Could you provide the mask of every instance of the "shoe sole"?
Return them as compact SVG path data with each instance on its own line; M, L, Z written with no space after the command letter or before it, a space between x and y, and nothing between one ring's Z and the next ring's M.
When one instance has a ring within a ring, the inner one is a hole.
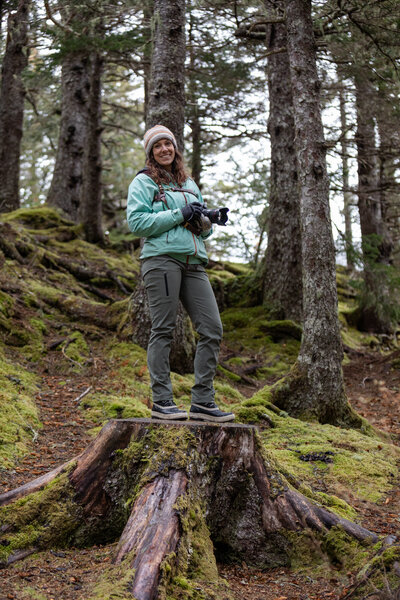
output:
M230 415L222 417L216 417L211 415L207 415L199 413L189 413L189 419L198 420L202 420L214 422L227 422L232 421L235 419L235 415Z
M152 411L150 416L161 420L186 420L189 418L188 417L187 413L164 414L163 414Z

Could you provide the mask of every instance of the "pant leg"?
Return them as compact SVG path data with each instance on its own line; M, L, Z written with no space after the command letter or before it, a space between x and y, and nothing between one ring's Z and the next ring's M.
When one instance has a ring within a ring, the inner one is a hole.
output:
M198 266L196 270L185 269L182 279L181 288L181 300L191 319L196 330L200 337L197 345L194 363L195 383L192 389L192 403L200 404L213 401L215 394L213 382L216 371L222 334L222 325L216 300L210 282L203 266Z
M179 300L179 294L181 283L181 269L176 262L163 256L146 259L142 269L144 283L148 297L152 327L147 352L147 362L150 376L153 402L172 399L172 386L170 376L170 366L169 361L170 347L176 322Z

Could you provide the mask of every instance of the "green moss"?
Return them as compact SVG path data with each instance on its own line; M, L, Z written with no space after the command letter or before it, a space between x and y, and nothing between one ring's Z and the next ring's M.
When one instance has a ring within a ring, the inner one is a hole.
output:
M241 377L238 375L230 371L229 371L220 365L218 365L217 370L217 372L229 379L233 381L237 382L241 381Z
M337 573L339 568L342 572L358 571L368 561L375 551L372 540L361 543L348 535L341 527L336 526L323 533L317 534L307 529L298 532L288 531L284 534L290 542L290 563L292 569L305 575L309 575L326 578L328 573Z
M133 581L135 574L135 570L130 566L134 557L134 552L132 552L127 554L123 561L117 565L110 566L104 569L103 573L94 588L93 593L88 600L132 600L132 593L128 590Z
M21 208L13 212L2 214L2 220L10 223L15 222L22 223L36 229L39 228L43 228L48 229L54 227L58 227L63 224L66 225L73 225L73 223L62 217L55 209L45 206L29 208Z
M61 292L53 287L55 286L50 286L43 283L34 279L32 279L27 282L27 293L24 299L27 306L37 306L37 299L40 299L52 305L58 304L57 303L60 293Z
M240 353L244 347L248 350L256 351L264 366L257 371L257 377L262 378L279 378L288 372L295 361L300 347L301 328L291 321L266 321L266 307L260 306L248 308L233 308L223 311L221 315L224 328L224 338L231 348Z
M351 507L348 503L333 494L329 495L325 493L321 492L315 492L309 496L338 515L349 520L353 520L357 518L357 513L355 509Z
M236 416L236 420L242 423L255 424L266 424L271 427L274 427L274 422L269 413L263 406L243 406L239 408L234 410Z
M244 398L240 391L231 385L227 383L221 383L219 380L214 381L214 386L216 394L216 402L226 407L231 406L235 402L241 402Z
M182 529L182 536L178 549L177 554L173 553L167 557L162 566L161 584L157 596L159 600L179 600L183 599L204 600L208 599L231 600L231 596L226 582L219 577L214 554L214 550L209 531L205 521L205 510L197 499L198 490L192 489L190 493L182 496L178 500L176 508L178 512Z
M4 534L2 544L0 548L0 562L4 562L18 550L34 547L41 549L51 546L63 546L69 544L72 534L78 526L82 517L81 510L74 500L75 492L69 482L68 473L63 473L50 483L42 490L29 495L7 506L0 508L0 520L3 525L10 526L10 530Z
M373 550L372 545L372 539L369 545L367 541L362 544L346 533L340 526L334 526L325 535L323 539L323 546L332 563L338 565L342 568L352 571L362 566L367 561Z
M46 351L44 340L44 334L47 333L47 328L43 320L36 318L29 319L29 324L26 328L26 337L25 339L26 343L21 349L21 354L30 360L35 362L42 358Z
M14 305L15 303L13 298L8 294L0 290L0 314L2 314L6 317L12 316L13 312Z
M64 353L67 358L69 358L72 363L72 367L71 368L73 372L80 372L83 367L87 362L90 355L90 350L84 337L79 331L75 331L75 332L71 334L64 345Z
M27 452L31 440L37 430L41 427L36 406L33 398L37 392L37 377L20 366L15 360L11 361L6 359L0 349L0 429L1 433L0 444L0 467L5 468L11 467L15 460L19 458Z
M25 600L29 600L27 599L36 600L47 600L47 596L36 590L30 586L25 586L21 589L22 599Z
M264 430L260 434L264 446L275 459L279 470L289 473L297 480L303 482L317 492L322 484L324 491L350 502L354 495L363 500L378 501L391 489L398 474L398 466L399 450L394 446L376 437L367 436L355 430L338 428L330 425L312 424L274 413L265 408L276 427ZM333 463L317 461L303 461L299 457L322 452L332 452ZM259 392L255 396L256 401L259 396ZM332 509L337 510L333 503Z
M180 576L176 576L172 581L172 584L181 588L187 590L191 587L189 581L184 577Z

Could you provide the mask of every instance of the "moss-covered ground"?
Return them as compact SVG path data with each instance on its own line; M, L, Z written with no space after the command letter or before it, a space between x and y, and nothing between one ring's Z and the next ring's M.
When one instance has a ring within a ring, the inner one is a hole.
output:
M75 406L76 418L90 421L93 434L110 418L149 417L151 401L145 350L130 341L129 297L138 282L139 262L136 254L121 251L110 244L103 248L85 242L80 229L49 208L23 209L0 217L3 244L0 248L0 474L18 466L23 456L35 449L35 440L48 425L42 425L36 402L41 379L46 375L62 378L71 386L77 380L90 390ZM221 360L215 381L216 399L221 408L234 411L238 422L253 423L260 427L260 439L266 451L291 484L312 499L344 517L365 522L364 507L378 511L395 503L394 485L399 481L399 452L388 436L339 429L328 425L308 424L293 418L271 406L270 386L288 373L296 358L300 345L301 327L289 321L273 321L259 301L255 275L244 265L216 264L209 273L221 310L224 332ZM380 356L384 361L386 349L378 338L363 334L354 328L355 294L344 271L338 268L339 311L346 366L354 356ZM352 391L355 406L368 417L368 407L379 408L375 397L388 404L396 392L394 383L400 360L396 354L389 364L392 385L383 386L380 376L364 372ZM193 375L172 373L174 395L178 406L189 408ZM179 577L172 583L182 598L195 598L191 582ZM376 418L373 425L396 432L394 419L391 425ZM334 553L334 538L325 540L324 556ZM341 565L351 571L362 556ZM299 552L293 559L293 566L298 566ZM309 540L304 539L304 548L310 548ZM23 597L36 597L25 590Z

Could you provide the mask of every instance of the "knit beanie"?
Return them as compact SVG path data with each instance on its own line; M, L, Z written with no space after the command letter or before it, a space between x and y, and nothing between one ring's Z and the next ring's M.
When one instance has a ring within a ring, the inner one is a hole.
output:
M177 150L177 145L176 140L174 135L168 128L161 125L156 125L148 130L144 135L143 143L145 152L147 157L149 156L152 148L154 144L158 141L162 139L169 139Z

